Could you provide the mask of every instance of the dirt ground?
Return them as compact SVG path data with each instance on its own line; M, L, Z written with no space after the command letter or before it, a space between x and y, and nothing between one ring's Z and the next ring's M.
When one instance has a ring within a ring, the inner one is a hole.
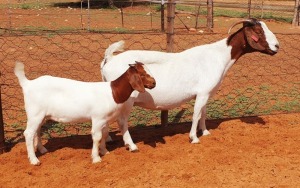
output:
M102 157L102 163L92 164L90 155L92 146L92 140L90 135L81 135L44 139L43 143L49 152L43 155L36 153L42 164L38 166L29 165L25 143L21 141L12 146L9 151L0 156L0 187L141 187L296 187L300 185L300 114L295 113L221 120L210 120L206 122L211 135L203 137L199 134L201 144L190 144L188 137L191 123L174 124L164 127L131 127L129 131L140 151L132 154L123 144L122 137L117 129L113 127L110 133L114 141L106 145L110 153ZM288 24L269 20L267 24L273 32L300 32L299 28L293 28ZM215 32L226 32L229 25L237 20L237 18L215 18ZM15 24L29 21L19 16ZM64 23L72 21L63 19ZM57 13L62 10L56 9Z
M42 164L38 166L31 166L28 161L24 142L18 143L8 152L0 156L0 187L137 187L272 187L296 187L300 185L300 114L283 114L279 115L222 120L212 120L207 122L211 135L204 137L200 137L200 144L189 144L188 134L191 123L172 125L165 127L153 127L131 128L130 132L140 151L136 153L131 153L124 147L121 135L116 130L110 133L114 141L107 146L110 153L102 157L102 163L92 164L90 158L92 143L90 135L55 138L43 141L49 153L38 156Z

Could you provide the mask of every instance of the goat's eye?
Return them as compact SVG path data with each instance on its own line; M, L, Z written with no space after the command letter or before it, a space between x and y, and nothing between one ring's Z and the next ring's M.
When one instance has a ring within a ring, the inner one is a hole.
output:
M258 34L262 34L262 31L261 30L257 30L256 33Z

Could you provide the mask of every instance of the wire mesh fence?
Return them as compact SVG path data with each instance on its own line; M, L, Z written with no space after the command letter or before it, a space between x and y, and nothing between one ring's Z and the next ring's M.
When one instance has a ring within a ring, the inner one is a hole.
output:
M62 31L89 30L102 32L107 31L125 32L136 31L146 31L161 30L161 13L160 11L161 5L151 1L143 1L143 6L135 7L131 1L114 1L118 7L112 8L107 7L107 1L89 1L90 5L88 7L87 1L80 1L68 0L64 1L54 0L43 2L35 0L19 1L12 1L0 2L0 27L10 29L34 31L49 30ZM139 4L139 2L135 2L135 4Z
M0 2L0 27L2 28L33 31L40 30L72 31L77 30L89 30L102 32L107 31L125 32L140 31L164 31L164 20L167 20L166 15L164 10L168 1L147 0L117 1L112 1L116 4L115 8L108 8L108 1L100 0L49 0L45 1L33 0L9 0ZM295 2L292 0L274 1L254 0L244 0L240 1L234 0L216 0L213 4L213 13L215 17L219 16L244 18L249 16L264 19L270 19L283 21L291 23L295 9ZM176 15L175 29L205 28L207 25L207 0L193 1L195 0L176 0ZM215 18L214 23L215 27L223 26L223 23Z
M0 44L0 61L2 106L6 137L10 142L20 138L25 126L26 116L24 109L23 96L21 89L13 72L15 61L21 61L25 64L26 74L29 78L33 79L45 74L85 81L101 81L100 66L105 50L111 43L124 39L126 43L126 50L133 49L167 51L166 33L158 32L161 28L159 14L155 7L147 6L141 9L143 13L138 15L137 11L129 20L129 14L124 17L123 26L120 10L91 9L89 14L87 9L82 10L73 7L79 2L68 2L67 6L62 0L65 9L61 10L62 4L57 5L55 9L40 4L35 8L15 8L10 5L4 4L7 8L1 10L1 15ZM280 43L280 52L274 56L269 56L258 53L248 54L242 57L229 71L218 92L209 102L207 109L209 119L224 118L230 118L282 113L300 112L300 77L299 73L300 67L299 46L300 38L298 33L291 34L275 33ZM195 21L192 17L196 18L196 14L192 15L184 10L175 17L175 30L173 52L178 52L199 45L215 42L228 36L224 33L181 33L179 28L187 26L189 28L195 27ZM136 126L155 125L160 123L160 112L147 110L135 107L131 115L129 126ZM52 132L67 134L76 132L80 134L90 133L89 124L80 124L76 126L70 126L63 124L48 124L43 128L46 135L51 136ZM190 122L193 111L193 100L169 112L169 122L173 123L184 122ZM198 27L205 27L204 14L199 18ZM192 4L193 12L198 11L198 7ZM239 11L247 11L238 7ZM85 30L89 26L89 33ZM28 6L23 4L18 6ZM141 20L136 20L137 16Z
M222 27L226 24L223 21L218 19L218 17L222 16L230 18L243 18L252 17L262 19L269 19L287 22L291 23L293 18L295 3L294 1L275 1L253 0L243 0L239 1L235 0L214 0L213 3L213 15L215 18L213 21L214 28ZM202 29L207 27L207 19L208 13L206 0L195 1L191 0L191 1L180 0L176 2L176 17L175 28L180 29L187 30L196 28L202 28Z
M269 56L258 53L248 54L244 56L230 69L221 86L217 94L209 101L207 110L208 112L208 119L223 118L230 118L281 113L299 112L300 108L300 75L299 71L300 65L300 56L299 58L300 47L295 44L300 41L299 34L276 34L281 46L280 52L275 56ZM174 51L178 52L198 45L210 43L227 37L227 34L194 35L187 34L175 35ZM182 122L191 121L193 109L193 101L192 101L170 112L169 122ZM152 117L146 120L143 115L145 125L154 118ZM157 123L161 115L157 112L155 116Z
M24 36L19 35L2 37L0 39L1 46L0 59L2 103L4 120L7 131L23 130L26 119L22 91L13 72L13 68L16 60L24 62L27 75L31 80L45 74L86 81L101 81L99 65L103 58L104 52L108 45L119 40L126 40L126 49L139 49L165 51L165 34L106 34L92 33L70 34L53 34L47 34ZM218 93L209 102L207 110L209 119L222 118L229 118L269 114L296 112L300 112L300 77L299 72L300 68L299 45L300 39L298 34L277 34L281 47L280 52L275 56L269 56L257 53L249 54L242 57L229 71ZM226 34L215 34L203 35L181 34L175 36L174 51L178 52L194 46L213 42L226 37ZM135 108L132 113L129 124L133 126L138 125L142 126L160 124L160 112ZM169 122L173 123L184 122L190 122L193 110L193 100L169 112Z

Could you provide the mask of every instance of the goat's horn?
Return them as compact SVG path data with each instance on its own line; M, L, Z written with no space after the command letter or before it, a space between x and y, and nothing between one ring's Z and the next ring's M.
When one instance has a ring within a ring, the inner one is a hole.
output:
M248 22L254 24L254 21L251 19L245 19L243 20L242 20L238 22L237 22L231 26L228 32L228 34L229 34L232 28L237 25L241 23Z

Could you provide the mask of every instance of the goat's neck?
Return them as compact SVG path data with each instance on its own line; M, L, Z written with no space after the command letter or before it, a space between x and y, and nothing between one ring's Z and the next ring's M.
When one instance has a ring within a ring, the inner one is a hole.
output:
M231 53L231 59L237 61L240 57L246 53L250 52L249 46L246 40L246 38L243 30L239 30L228 38L227 44L230 46L232 46Z
M111 82L111 87L114 100L117 104L123 103L129 98L131 94L134 90L130 84L128 79L127 72L125 72L125 73L115 80Z

